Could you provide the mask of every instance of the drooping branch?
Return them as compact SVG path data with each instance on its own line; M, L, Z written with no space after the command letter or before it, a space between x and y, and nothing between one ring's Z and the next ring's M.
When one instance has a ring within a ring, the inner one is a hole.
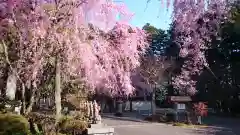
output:
M145 39L145 33L141 29L130 27L127 23L132 14L128 12L125 6L106 0L84 0L66 1L62 0L56 1L30 1L20 1L16 3L8 3L9 7L11 7L11 14L15 16L4 16L3 18L9 21L5 29L15 28L17 35L15 38L18 43L13 43L17 52L18 59L14 61L14 65L18 65L18 71L20 71L21 77L26 80L39 82L39 78L41 78L44 65L46 64L49 57L54 57L58 53L62 72L63 81L70 81L69 79L83 80L92 90L101 87L105 91L96 91L115 95L121 93L127 95L133 92L130 76L132 71L139 65L139 55L144 52L144 51L147 46ZM115 18L120 14L121 16L120 21ZM95 27L93 29L89 27L90 22ZM9 22L14 22L13 25Z
M173 16L174 20L175 28L174 27L176 37L175 38L175 42L179 45L180 49L180 55L184 60L181 70L180 74L173 79L173 84L175 88L180 90L180 93L188 95L192 95L197 92L196 87L197 78L203 71L204 67L208 68L208 64L205 57L205 51L212 46L208 46L211 41L211 37L217 37L218 35L219 28L221 24L227 16L228 11L228 7L225 0L217 1L213 0L209 0L206 4L205 0L195 1L182 0L184 1L174 1L174 9Z

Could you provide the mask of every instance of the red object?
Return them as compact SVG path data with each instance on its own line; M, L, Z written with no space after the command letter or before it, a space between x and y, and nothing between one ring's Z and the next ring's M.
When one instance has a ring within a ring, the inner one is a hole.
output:
M201 116L206 116L207 114L207 107L206 102L200 102L195 104L194 103L194 108L196 113Z

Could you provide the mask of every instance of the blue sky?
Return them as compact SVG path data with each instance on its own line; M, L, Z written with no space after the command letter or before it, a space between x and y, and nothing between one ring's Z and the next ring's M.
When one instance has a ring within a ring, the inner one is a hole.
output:
M123 0L123 1L127 6L129 10L135 14L130 23L135 26L140 27L141 27L147 23L149 23L154 26L158 28L165 29L165 30L168 29L169 25L171 22L171 17L172 7L171 7L167 10L166 6L162 6L161 2L158 1L160 0L151 0L146 9L147 1L148 0Z

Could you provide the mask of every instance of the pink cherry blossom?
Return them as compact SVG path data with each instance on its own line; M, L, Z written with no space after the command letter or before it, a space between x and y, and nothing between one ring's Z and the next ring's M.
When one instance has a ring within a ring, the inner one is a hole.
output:
M128 95L132 93L134 89L132 85L130 77L131 73L139 64L139 56L145 49L148 45L145 41L146 33L140 29L128 26L128 22L132 15L123 4L118 5L108 0L58 0L56 4L54 0L33 0L23 1L25 0L13 1L9 0L6 2L1 2L0 5L8 5L0 8L0 10L5 12L0 18L0 32L4 33L0 40L6 40L9 33L18 35L14 37L14 42L10 42L6 44L17 52L18 59L11 62L18 71L24 81L39 81L40 76L43 76L42 71L46 63L57 55L61 62L62 77L64 81L69 81L70 76L75 79L84 81L89 86L91 91L95 90L95 92L106 93L112 95ZM6 26L3 22L4 19L13 20L13 22ZM117 18L116 15L121 15L121 18ZM13 28L17 31L8 31Z

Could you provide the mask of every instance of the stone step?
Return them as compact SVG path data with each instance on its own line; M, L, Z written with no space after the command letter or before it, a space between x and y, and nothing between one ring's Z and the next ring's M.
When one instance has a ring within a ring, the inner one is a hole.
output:
M87 134L90 135L113 135L114 131L114 128L110 127L104 127L100 128L87 128Z
M93 128L100 128L106 126L106 125L102 123L100 124L91 124L90 127Z

